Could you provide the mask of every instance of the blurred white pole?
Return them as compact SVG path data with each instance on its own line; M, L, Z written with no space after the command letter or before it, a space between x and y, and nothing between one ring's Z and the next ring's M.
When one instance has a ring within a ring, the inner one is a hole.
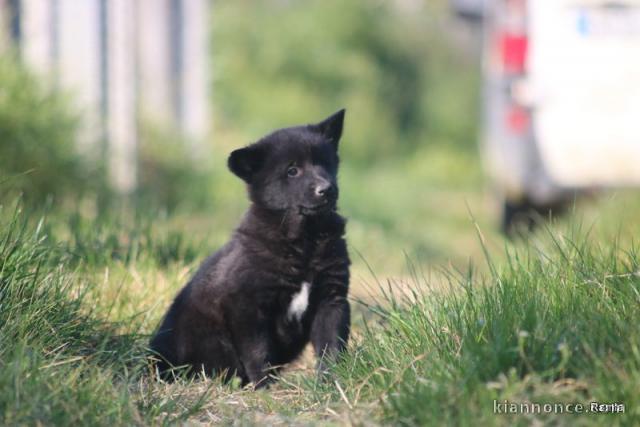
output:
M170 56L168 50L170 45L169 12L169 0L138 0L137 41L139 96L139 112L142 119L155 123L177 125L173 116L171 90L171 73Z
M208 0L183 0L182 46L183 52L182 58L181 93L183 110L181 116L181 129L192 144L191 151L195 158L202 159L203 139L208 135L209 113L209 64L210 52L208 52L208 44L210 15Z
M8 5L7 0L0 0L0 53L4 53L9 46L10 40L9 32L8 30L9 26Z
M109 143L108 150L108 163L110 179L114 188L121 193L130 193L135 189L136 183L137 137L136 112L136 78L135 39L136 3L130 0L108 0L107 5L108 61L108 98L107 131Z
M42 76L51 77L55 66L54 61L55 39L52 34L55 23L53 21L53 2L49 0L23 0L22 5L22 32L21 51L23 60L35 71Z
M57 72L62 88L70 91L83 119L81 133L79 140L80 149L86 153L94 156L101 134L95 130L101 128L100 57L99 10L99 0L57 0L58 8L57 15L59 19L57 23L58 37L58 55ZM29 0L24 2L33 5L40 2L40 0Z

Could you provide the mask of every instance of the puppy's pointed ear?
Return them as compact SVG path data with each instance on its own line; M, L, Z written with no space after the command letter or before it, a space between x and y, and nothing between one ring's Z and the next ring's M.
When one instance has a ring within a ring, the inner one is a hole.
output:
M315 131L320 133L324 136L331 141L335 148L337 149L342 133L343 129L344 117L345 113L345 109L342 109L327 118L319 123L310 126Z
M264 160L265 154L264 149L258 145L254 144L240 149L234 150L230 155L228 159L228 166L231 171L246 182L249 183L254 175L260 168Z

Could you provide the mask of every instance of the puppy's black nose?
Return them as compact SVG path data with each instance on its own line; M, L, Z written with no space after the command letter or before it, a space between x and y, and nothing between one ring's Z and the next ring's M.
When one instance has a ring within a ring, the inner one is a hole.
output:
M328 182L324 182L320 184L318 184L315 188L315 195L318 197L328 197L332 195L335 190L334 186L332 183Z

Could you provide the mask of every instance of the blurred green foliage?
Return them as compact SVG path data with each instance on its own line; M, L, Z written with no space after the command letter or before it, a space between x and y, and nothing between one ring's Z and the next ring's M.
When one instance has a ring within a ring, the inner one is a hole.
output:
M103 185L102 174L95 164L79 157L76 148L76 137L80 118L75 114L64 96L59 93L45 89L45 85L21 66L11 55L0 57L0 182L3 182L3 191L22 192L28 201L43 201L48 195L61 196L71 194L78 195L88 190L95 190Z
M119 206L120 202L108 188L101 144L91 144L93 152L80 153L78 135L83 117L75 111L67 95L59 91L45 79L31 73L11 53L0 57L0 184L0 199L10 200L15 193L22 193L26 203L30 205L41 205L52 197L59 204L70 200L73 205L85 199L96 200L100 210L109 205ZM143 126L138 149L139 173L139 184L133 199L137 205L146 209L160 208L173 209L179 206L187 206L192 209L207 207L211 191L210 172L204 167L198 168L188 150L188 143L175 132L157 126Z
M343 146L350 160L362 162L410 152L420 144L453 144L469 148L475 141L477 71L473 59L461 54L452 44L443 1L418 3L410 9L400 7L398 2L359 0L345 2L338 0L317 0L299 1L264 0L252 2L221 1L214 3L213 54L215 107L224 125L258 135L275 127L303 123L322 118L341 107L347 107L346 133L350 142Z
M474 145L477 108L477 70L474 62L453 41L444 0L401 6L401 2L356 0L350 2L311 0L296 2L280 0L242 1L215 1L212 14L213 144L200 153L191 153L188 141L162 123L143 123L138 150L138 188L135 194L135 205L147 210L184 208L190 211L202 210L213 214L221 223L235 222L247 203L241 183L226 170L226 155L232 146L242 145L276 128L319 120L342 107L348 108L346 123L342 170L356 186L377 167L396 176L392 179L382 177L382 181L420 181L425 187L432 186L430 176L443 183L456 183L477 177L477 167L467 168ZM11 55L0 60L0 180L3 184L0 197L5 200L7 192L24 191L27 202L44 200L50 195L71 200L98 199L94 209L100 212L111 205L118 206L107 189L100 151L90 159L79 156L76 138L82 117L73 110L65 95L45 88L52 87L24 70ZM343 201L349 215L356 207L363 221L370 210L365 196L356 192L344 192ZM413 190L395 188L405 199L418 200ZM392 217L375 223L386 230L396 222Z
M136 190L135 199L143 211L151 206L158 207L172 211L181 208L192 210L199 210L211 208L212 204L213 184L211 165L207 162L196 158L198 154L189 150L191 146L189 142L176 131L156 123L143 124L139 137L138 158L138 186Z

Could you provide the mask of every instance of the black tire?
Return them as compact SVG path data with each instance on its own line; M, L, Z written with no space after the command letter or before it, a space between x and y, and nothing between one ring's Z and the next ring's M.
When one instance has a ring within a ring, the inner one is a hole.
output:
M539 224L545 220L561 214L565 211L568 203L562 200L544 204L537 204L525 198L519 201L514 201L505 199L503 203L501 223L501 229L504 234L509 237L513 237L533 232Z
M532 210L530 205L526 200L516 201L504 200L502 208L501 230L507 237L514 237L515 235L533 231L535 223Z

